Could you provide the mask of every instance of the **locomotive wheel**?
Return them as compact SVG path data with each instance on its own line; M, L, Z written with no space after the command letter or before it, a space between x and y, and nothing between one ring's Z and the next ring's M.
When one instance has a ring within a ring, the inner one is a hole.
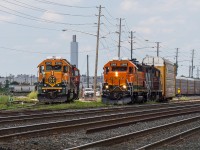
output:
M123 96L119 93L113 93L111 96L112 99L116 100L120 100L122 97Z

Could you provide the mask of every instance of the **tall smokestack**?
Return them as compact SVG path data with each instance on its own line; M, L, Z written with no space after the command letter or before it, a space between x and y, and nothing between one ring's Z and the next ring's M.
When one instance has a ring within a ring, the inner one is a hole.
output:
M77 69L78 67L78 42L76 42L76 35L73 35L71 45L70 59L71 58L70 60L72 61L70 61L72 65L76 65Z

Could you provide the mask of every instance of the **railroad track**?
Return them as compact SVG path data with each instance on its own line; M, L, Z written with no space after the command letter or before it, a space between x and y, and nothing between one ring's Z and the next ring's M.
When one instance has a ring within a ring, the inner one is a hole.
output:
M194 105L189 104L191 105L179 106L170 106L162 108L153 109L140 111L129 112L114 114L104 115L78 119L68 120L53 122L37 124L22 126L13 127L0 129L0 141L12 140L13 137L25 137L29 136L31 137L34 135L38 136L39 135L45 135L51 133L51 134L63 132L72 131L79 129L84 129L87 133L98 132L103 130L112 129L118 127L125 126L139 122L149 121L164 118L181 115L192 113L200 112L200 104L192 104Z
M91 115L97 115L106 113L110 113L123 112L133 111L147 109L151 108L152 109L159 108L163 108L167 106L178 106L181 104L177 103L174 103L170 104L158 104L144 105L128 106L109 108L101 108L84 110L76 111L72 111L70 112L65 110L61 111L49 112L40 112L39 110L39 114L37 111L19 112L19 114L15 113L17 112L0 113L0 124L6 123L10 123L14 122L15 123L19 121L24 121L40 119L51 119L57 117L64 117L62 116L68 117L78 115L78 116ZM200 104L200 102L195 103L193 102L190 102L186 103L180 105L185 106L192 104Z
M88 110L84 110L78 111L83 113L89 111L105 111L109 109L110 110L130 109L139 109L155 107L164 107L168 105L174 106L172 105L185 105L189 104L200 103L200 101L195 102L193 101L186 102L182 103L175 101L173 103L169 103L155 104L151 104L137 105L121 106L102 108L98 108L94 109L92 108ZM65 109L57 111L47 110L35 110L25 109L27 108L16 111L5 111L7 110L0 111L0 117L4 117L3 116L7 117L18 116L25 117L35 115L42 115L51 114L55 112L64 112L67 110ZM42 104L34 104L32 105L34 108L41 105ZM69 112L72 113L72 112L73 111Z
M158 132L161 130L170 129L168 128L173 128L176 126L182 126L180 125L191 123L196 121L200 121L200 116L196 116L198 117L193 117L188 119L184 119L179 121L173 122L147 129L122 135L109 138L93 142L78 146L66 149L67 150L78 150L92 148L109 146L109 147L115 144L120 144L118 143L126 142L129 140L141 137L141 136L145 136L153 133ZM139 150L150 149L154 149L170 143L175 141L182 140L182 138L184 138L199 131L200 131L200 125L198 126L183 132L181 132L175 135L160 140L143 146L136 149Z

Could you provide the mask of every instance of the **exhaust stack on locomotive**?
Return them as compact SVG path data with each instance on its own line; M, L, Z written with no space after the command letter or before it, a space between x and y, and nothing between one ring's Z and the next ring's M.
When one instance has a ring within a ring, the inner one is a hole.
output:
M79 94L79 87L80 79L79 70L74 66L70 64L67 60L60 57L58 57L52 56L54 57L49 57L38 65L39 70L38 83L37 87L38 95L38 100L41 102L66 102L75 99L77 99Z

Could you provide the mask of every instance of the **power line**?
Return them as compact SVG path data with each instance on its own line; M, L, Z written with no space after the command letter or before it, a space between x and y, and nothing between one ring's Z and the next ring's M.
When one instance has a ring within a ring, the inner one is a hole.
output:
M96 6L88 6L90 7L84 6L80 6L68 5L59 3L46 0L35 0L35 1L47 4L50 4L55 5L68 7L79 8L96 8Z
M62 30L56 29L46 28L40 27L29 25L18 23L8 21L4 20L0 20L2 22L3 22L16 25L27 27L32 28L34 28L46 30L56 31L60 31Z
M110 25L115 26L117 25L115 25L109 21L109 20L105 15L104 17L105 19Z
M34 26L23 24L13 22L2 20L0 20L2 22L9 23L10 24L22 26L32 28L45 30L54 31L71 31L80 33L89 35L96 36L95 34L90 33L86 32L73 29L66 29L60 30L58 29L46 28Z
M0 10L1 11L6 13L11 14L15 16L21 17L26 19L39 21L42 22L52 23L56 24L71 25L91 25L94 23L90 23L78 24L74 24L61 22L45 19L43 19L30 15L17 11L4 6L0 5L2 7L12 11L13 12L14 12L19 14L14 14L4 10ZM25 16L17 15L20 14L24 15Z
M48 12L53 14L57 14L61 15L77 17L96 17L91 15L87 15L73 14L69 14L58 12L51 11L41 8L30 5L26 3L21 2L16 0L13 1L15 1L19 3L20 3L20 4L14 3L7 0L2 0L4 1L11 4L25 8L41 12ZM21 3L23 5L20 5Z
M116 20L116 18L111 15L107 9L108 8L105 8L105 12L109 15L111 19Z
M58 53L45 53L32 51L24 50L19 49L11 48L0 46L0 49L5 49L9 51L13 51L25 53L29 53L42 54L69 54L72 52ZM88 51L81 51L83 52L79 51L79 53L86 53L91 52L95 52L95 50L92 50ZM107 50L107 48L100 48L102 49L98 49L101 50Z

